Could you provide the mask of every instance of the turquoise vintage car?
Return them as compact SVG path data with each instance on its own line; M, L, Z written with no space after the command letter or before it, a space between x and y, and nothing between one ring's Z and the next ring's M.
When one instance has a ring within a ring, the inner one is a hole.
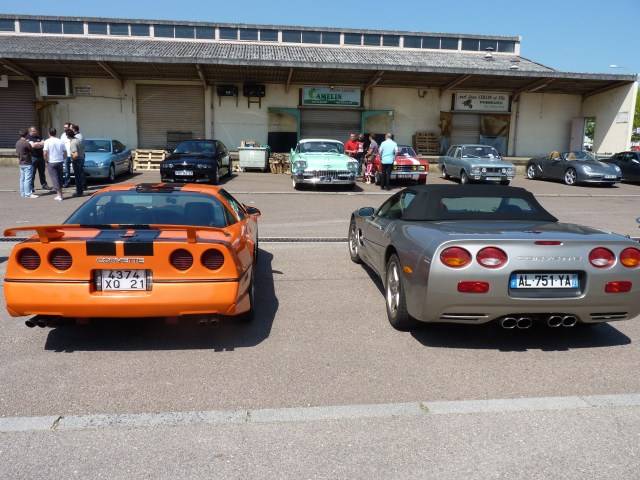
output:
M358 162L344 153L344 146L342 142L336 140L322 139L303 139L298 142L295 149L292 149L290 157L292 182L295 189L299 189L303 185L348 185L355 186Z

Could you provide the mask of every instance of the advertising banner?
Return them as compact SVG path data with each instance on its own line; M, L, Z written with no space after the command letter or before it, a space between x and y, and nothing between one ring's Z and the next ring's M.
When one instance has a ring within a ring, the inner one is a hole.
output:
M505 93L470 92L456 92L454 95L454 111L481 112L509 112L509 95Z
M321 87L303 87L302 96L302 105L331 106L338 106L359 107L361 104L361 90L357 88L343 87Z

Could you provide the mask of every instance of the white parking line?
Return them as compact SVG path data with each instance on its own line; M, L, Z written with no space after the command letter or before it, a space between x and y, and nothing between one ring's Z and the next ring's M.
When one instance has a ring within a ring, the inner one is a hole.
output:
M149 428L161 426L172 426L202 424L234 424L325 421L330 420L374 418L407 417L430 415L475 414L509 412L569 410L599 408L640 407L640 393L624 394L554 397L540 397L505 399L445 401L308 407L240 410L148 413L100 414L75 416L10 417L0 418L0 433L16 432L80 430L109 428Z

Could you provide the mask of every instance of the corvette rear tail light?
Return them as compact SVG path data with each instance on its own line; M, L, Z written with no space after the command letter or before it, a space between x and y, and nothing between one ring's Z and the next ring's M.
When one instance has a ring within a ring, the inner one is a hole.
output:
M630 291L632 287L632 282L628 281L610 281L605 286L605 293L626 293Z
M620 263L624 266L628 268L634 268L640 266L640 250L634 247L630 247L623 250L620 254Z
M560 241L554 241L548 240L550 241L542 240L538 240L540 241L535 241L535 245L548 246L557 246L562 245L562 242Z
M489 290L490 286L488 282L476 281L460 281L457 286L458 292L465 293L480 293L478 294L487 293Z
M38 268L41 263L41 259L39 254L34 250L30 248L25 248L18 253L17 260L20 265L24 268L28 270L34 270Z
M52 251L49 255L49 261L52 266L58 270L66 270L70 268L72 264L72 258L71 254L67 251L61 248L57 248Z
M170 262L173 267L179 270L183 271L189 269L193 264L193 257L189 251L183 249L179 249L172 252L170 256Z
M449 267L454 268L461 268L467 265L471 262L472 258L471 254L465 249L460 247L449 247L442 251L440 255L440 259L442 263Z
M201 263L207 268L211 270L216 270L222 267L224 263L224 258L223 253L216 249L209 249L202 254L201 259Z
M592 265L597 268L607 268L612 266L615 262L615 255L611 251L603 247L599 247L592 250L589 255L589 260Z
M508 257L506 253L502 250L498 248L494 247L487 247L482 249L477 253L476 258L479 264L486 268L499 268L506 264Z

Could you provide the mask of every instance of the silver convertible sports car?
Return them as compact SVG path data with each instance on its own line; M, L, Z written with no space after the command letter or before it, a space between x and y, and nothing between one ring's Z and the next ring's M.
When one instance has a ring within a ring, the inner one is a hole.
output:
M633 318L640 313L640 245L627 237L577 225L561 223L541 206L532 194L524 189L496 185L474 186L429 185L411 187L398 192L378 208L361 208L352 214L349 232L349 253L355 263L364 262L380 276L384 285L387 312L390 323L399 330L409 330L423 322L441 322L479 324L497 320L502 327L525 329L542 322L550 327L564 327Z
M616 165L599 161L595 155L588 151L564 152L552 152L547 155L530 159L527 165L526 174L529 179L543 179L562 180L566 185L593 184L614 185L622 180L622 170Z

